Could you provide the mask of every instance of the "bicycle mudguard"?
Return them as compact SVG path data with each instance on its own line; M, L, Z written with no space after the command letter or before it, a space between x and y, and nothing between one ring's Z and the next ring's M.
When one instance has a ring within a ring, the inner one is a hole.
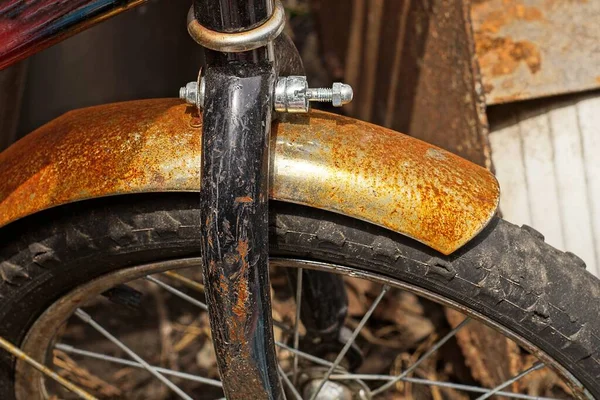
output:
M307 115L284 115L283 120L274 123L271 146L271 180L270 197L275 200L306 205L343 214L381 226L412 238L444 254L452 253L478 234L488 223L497 210L499 199L499 188L495 177L487 170L439 148L397 132L342 116L315 111ZM41 127L0 154L0 226L51 207L88 199L127 194L172 191L197 192L200 186L200 140L202 121L194 108L173 99L158 99L111 104L72 111Z

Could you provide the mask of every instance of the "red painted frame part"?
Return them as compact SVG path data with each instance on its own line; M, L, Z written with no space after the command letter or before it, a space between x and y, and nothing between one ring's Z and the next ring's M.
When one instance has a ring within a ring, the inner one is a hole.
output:
M99 22L144 3L147 0L28 0L5 0L0 2L0 70L5 68L77 33L90 27Z

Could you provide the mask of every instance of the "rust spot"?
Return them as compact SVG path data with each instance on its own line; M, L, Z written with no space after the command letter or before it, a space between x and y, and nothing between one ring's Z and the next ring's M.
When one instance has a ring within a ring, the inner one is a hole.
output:
M242 260L242 262L246 264L245 266L247 266L247 260L248 252L249 248L247 240L240 240L238 243L238 252Z
M248 288L248 278L247 274L248 266L248 257L249 245L247 240L239 240L237 248L241 264L239 274L237 278L237 299L236 303L233 307L233 312L240 318L244 318L248 315L247 306L249 297Z
M251 197L246 196L244 197L237 197L235 200L236 203L250 203L254 201Z
M494 37L490 35L482 34L476 34L476 52L482 69L490 71L492 76L508 75L514 72L523 61L533 75L541 69L541 55L539 50L536 45L531 42L525 40L521 41L515 41L509 37Z
M229 287L227 279L221 273L219 281L219 287L223 296L227 296L229 291Z
M534 75L541 67L541 56L537 45L529 41L523 40L516 40L509 36L502 35L502 28L516 21L525 21L533 23L544 20L544 14L539 8L525 5L522 0L502 0L501 10L498 1L482 1L473 5L472 14L476 27L475 31L476 53L482 70L493 76L498 76L512 74L517 68L523 61Z
M237 301L233 308L233 312L240 318L245 318L247 313L246 309L247 303L249 297L247 280L243 277L237 287L238 292L237 293L238 296Z

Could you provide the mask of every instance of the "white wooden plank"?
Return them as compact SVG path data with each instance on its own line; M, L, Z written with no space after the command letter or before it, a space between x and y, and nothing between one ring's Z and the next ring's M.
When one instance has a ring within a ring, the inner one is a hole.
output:
M573 252L588 262L588 267L595 270L597 264L593 231L590 216L590 204L587 191L586 178L578 119L577 110L572 102L559 104L548 113L551 137L553 142L554 160L554 166L557 182L561 224L563 229L564 249Z
M589 217L593 228L596 255L596 259L600 264L600 159L600 98L597 94L596 97L582 99L577 103L578 118L582 141L584 162L586 173L586 179L589 202ZM593 271L588 265L588 267L596 276L600 276L600 265L596 264Z
M521 138L523 146L524 161L531 217L531 225L545 236L548 243L559 248L564 248L564 241L560 216L560 209L558 201L558 189L555 174L553 149L548 119L544 112L536 114L526 114L519 111L519 123Z
M544 234L550 244L564 251L571 251L584 259L590 272L600 277L600 93L592 94L583 94L574 99L566 101L560 99L544 103L548 108L539 107L534 110L530 105L528 112L519 112L523 105L516 104L505 107L497 125L492 127L490 139L494 164L502 190L501 208L504 218L514 223L531 225ZM506 118L507 111L511 110L519 116L512 120Z
M520 225L524 224L531 225L531 219L529 203L525 170L523 162L523 152L517 119L515 117L512 124L504 128L491 132L489 137L492 150L492 160L494 164L496 177L500 183L501 190L500 207L503 216L511 221Z

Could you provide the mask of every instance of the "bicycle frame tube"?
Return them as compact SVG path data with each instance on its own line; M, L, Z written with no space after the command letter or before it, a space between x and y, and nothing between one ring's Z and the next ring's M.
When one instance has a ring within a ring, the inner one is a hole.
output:
M270 2L273 0L257 0L253 1L243 0L194 0L194 9L196 17L201 24L213 30L221 32L237 32L249 30L267 20L270 15Z
M225 394L228 399L282 399L284 396L278 374L273 337L268 262L268 197L269 139L273 106L272 100L275 78L275 69L267 48L263 47L249 52L227 54L206 50L205 78L206 86L202 147L201 208L201 236L202 258L212 335ZM194 3L197 20L207 28L222 32L238 32L248 30L269 18L267 0L201 0Z

